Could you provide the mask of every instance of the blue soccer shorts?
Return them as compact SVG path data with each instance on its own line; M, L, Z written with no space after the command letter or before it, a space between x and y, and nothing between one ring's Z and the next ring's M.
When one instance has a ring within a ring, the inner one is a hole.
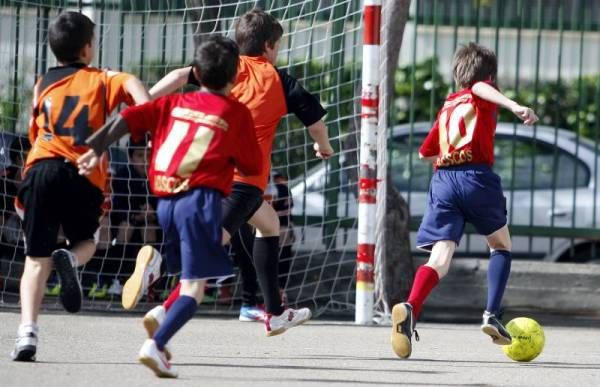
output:
M432 178L428 194L427 207L417 235L417 247L426 250L430 250L435 242L443 240L455 241L458 245L464 232L465 222L471 223L480 235L488 235L498 230L507 224L506 200L502 191L500 178L488 165L465 165L448 168L438 169Z
M169 273L174 274L181 272L181 279L186 280L207 279L216 278L221 279L233 275L233 267L222 244L222 196L220 192L209 188L194 188L187 193L173 197L159 199L157 209L157 217L164 234L164 253Z

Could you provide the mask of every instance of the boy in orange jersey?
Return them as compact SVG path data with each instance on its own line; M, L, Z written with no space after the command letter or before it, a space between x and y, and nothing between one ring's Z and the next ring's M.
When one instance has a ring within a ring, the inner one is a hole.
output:
M309 319L311 315L309 308L294 309L283 307L278 284L279 238L279 221L276 211L262 198L269 179L271 150L278 123L282 117L293 112L307 128L315 143L314 148L317 157L327 160L333 153L326 127L322 119L326 112L315 97L310 94L292 77L275 65L283 30L276 18L261 10L255 9L243 14L235 23L235 39L240 49L240 59L237 76L230 96L246 105L252 113L257 138L264 161L262 172L257 175L247 176L236 172L231 195L224 200L223 213L224 243L247 222L256 228L257 234L252 253L258 279L264 297L266 313L265 328L268 336L276 335ZM188 83L197 84L190 67L174 70L149 90L153 97L165 95ZM136 271L124 288L124 301L129 300L127 307L132 308L144 292L144 284L148 283L145 267L136 264ZM153 309L145 316L144 323L150 336L164 318L165 312L178 297L179 285L164 304Z
M148 93L140 81L132 75L88 67L92 61L94 52L94 23L83 14L75 12L63 12L50 24L48 35L50 47L60 66L49 69L35 85L33 95L33 111L29 134L32 147L27 159L22 183L17 193L17 206L23 210L23 226L26 245L26 258L20 287L21 305L21 322L12 358L17 361L34 361L37 347L38 328L37 319L48 277L54 266L58 274L61 286L60 300L67 312L76 313L81 307L82 292L76 268L88 262L95 250L95 234L98 228L104 196L102 191L106 185L107 158L86 177L80 176L75 165L77 159L89 149L83 141L103 125L109 113L122 103L142 103L149 100ZM61 228L68 242L68 249L57 247L57 238Z

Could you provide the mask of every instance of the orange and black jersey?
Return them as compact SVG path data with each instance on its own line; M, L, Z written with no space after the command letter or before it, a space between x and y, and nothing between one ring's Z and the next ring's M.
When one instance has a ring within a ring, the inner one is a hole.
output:
M26 171L39 160L56 158L65 159L73 163L90 148L85 145L86 138L103 126L110 113L122 103L132 104L131 98L125 90L125 83L134 76L125 73L102 70L80 64L70 65L52 68L38 80L34 89L34 103L29 135L32 147L26 162ZM106 186L107 172L107 160L103 161L88 177L91 183L103 190Z
M253 57L241 55L239 60L238 71L235 82L230 94L232 98L242 103L250 110L254 123L258 143L261 149L263 161L263 169L259 175L247 176L236 171L233 181L255 186L264 191L268 183L270 173L272 145L280 119L288 113L294 113L303 124L308 127L321 119L326 113L319 100L303 88L301 84L284 70L275 68L264 56ZM199 86L198 82L191 71L187 83Z

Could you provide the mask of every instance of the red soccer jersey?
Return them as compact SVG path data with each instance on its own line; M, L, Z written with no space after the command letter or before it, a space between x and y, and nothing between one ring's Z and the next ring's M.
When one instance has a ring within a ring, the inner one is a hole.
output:
M140 139L146 132L150 133L152 140L152 152L148 176L153 193L158 196L170 196L199 186L217 189L225 195L229 194L232 184L234 167L247 174L253 175L261 172L263 166L261 152L257 142L252 118L248 109L244 105L225 96L202 92L166 96L145 104L128 108L121 113L126 121L134 139Z
M422 156L427 157L438 156L434 163L435 168L440 168L464 164L481 164L494 165L494 149L493 145L496 126L496 105L480 98L473 94L471 89L464 89L448 96L431 130L421 146L419 151Z

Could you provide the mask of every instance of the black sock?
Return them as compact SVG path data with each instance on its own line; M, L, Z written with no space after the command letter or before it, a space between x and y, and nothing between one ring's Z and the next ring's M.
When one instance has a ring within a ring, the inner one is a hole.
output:
M280 315L283 311L278 284L279 239L278 235L271 237L261 237L255 239L253 250L253 257L258 279L264 298L266 311L271 314Z

